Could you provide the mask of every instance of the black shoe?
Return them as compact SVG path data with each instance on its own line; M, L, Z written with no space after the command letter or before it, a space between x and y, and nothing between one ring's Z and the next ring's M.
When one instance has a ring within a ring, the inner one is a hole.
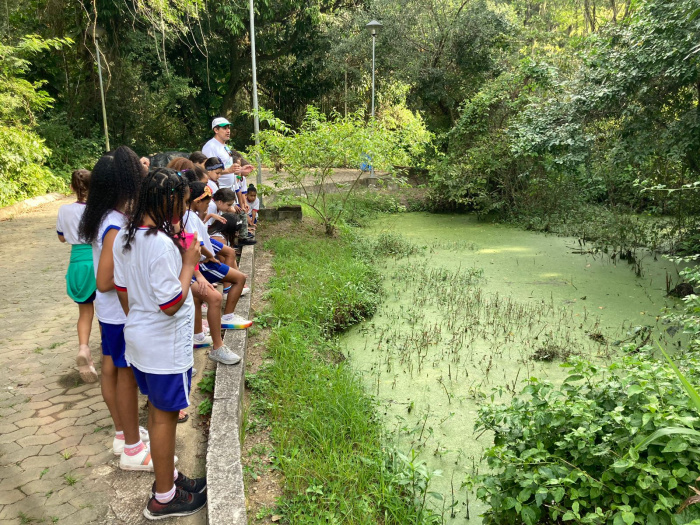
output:
M176 488L184 490L193 493L203 493L206 489L207 486L206 477L192 479L185 476L182 472L178 472L178 477L174 483ZM151 497L154 497L155 491L155 481L152 486Z
M191 515L201 510L207 503L207 494L191 493L176 487L176 493L173 499L169 502L164 504L157 501L154 496L150 498L146 508L144 509L143 514L148 520L155 520L178 516L186 516Z
M240 239L239 237L238 244L241 245L254 245L258 242L254 239L247 238L245 239Z

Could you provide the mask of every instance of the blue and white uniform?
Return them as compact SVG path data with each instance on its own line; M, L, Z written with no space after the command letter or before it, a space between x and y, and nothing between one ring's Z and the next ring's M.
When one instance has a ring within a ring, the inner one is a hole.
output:
M165 233L147 234L148 228L138 228L129 250L123 249L127 231L121 231L114 244L114 276L116 289L128 293L129 312L124 330L126 346L126 360L132 366L136 380L141 391L156 408L165 411L176 411L188 407L191 382L191 369L194 363L193 356L194 304L189 288L184 303L174 315L168 315L163 311L183 300L183 292L179 277L182 269L182 255L172 240Z

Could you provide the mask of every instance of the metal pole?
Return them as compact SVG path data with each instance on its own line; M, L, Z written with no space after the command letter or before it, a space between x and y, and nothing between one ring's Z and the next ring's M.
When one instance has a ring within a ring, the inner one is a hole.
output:
M375 112L375 44L376 36L373 31L372 38L372 95L371 112L371 116L374 120Z
M372 31L372 93L371 112L371 116L372 124L374 124L375 112L375 48L376 34L374 28ZM370 158L370 178L375 178L374 165L373 160L374 159Z
M103 84L101 69L101 63L100 54L97 35L95 36L95 40L97 59L98 73L100 88L102 107L104 130L106 146L106 152L109 152L111 148L110 147L108 131L107 117Z
M250 35L251 45L252 67L252 85L253 97L254 119L254 128L255 142L256 146L259 146L259 127L258 104L257 87L256 64L255 34L254 19L254 9L253 0L249 0L250 22ZM262 171L260 155L256 153L257 171L256 183L259 187L262 183ZM262 193L259 197L261 207L264 207Z

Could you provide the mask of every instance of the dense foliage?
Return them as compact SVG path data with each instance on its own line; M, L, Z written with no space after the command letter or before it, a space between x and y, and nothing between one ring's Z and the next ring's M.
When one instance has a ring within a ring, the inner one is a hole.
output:
M695 441L683 435L670 435L647 446L635 448L643 439L659 429L670 427L688 427L700 430L700 416L690 407L686 394L672 369L646 357L630 358L605 370L599 370L587 363L577 363L561 386L557 387L545 381L534 380L508 404L490 404L480 410L478 426L494 432L494 446L487 451L486 458L493 472L477 477L479 498L490 504L485 522L502 524L566 522L619 525L638 523L647 524L681 524L700 518L700 510L694 506L679 515L676 511L689 495L688 486L696 482L700 452ZM698 384L697 359L689 359L682 362L689 381Z

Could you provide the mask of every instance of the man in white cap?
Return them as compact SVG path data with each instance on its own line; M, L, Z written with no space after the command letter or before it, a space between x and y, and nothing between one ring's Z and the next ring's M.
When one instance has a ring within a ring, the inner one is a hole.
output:
M253 170L253 166L243 159L241 155L226 145L230 138L230 123L225 117L218 117L212 120L212 128L214 135L202 148L202 153L208 157L218 157L225 166L218 181L219 187L226 188L237 189L236 175L247 175Z

